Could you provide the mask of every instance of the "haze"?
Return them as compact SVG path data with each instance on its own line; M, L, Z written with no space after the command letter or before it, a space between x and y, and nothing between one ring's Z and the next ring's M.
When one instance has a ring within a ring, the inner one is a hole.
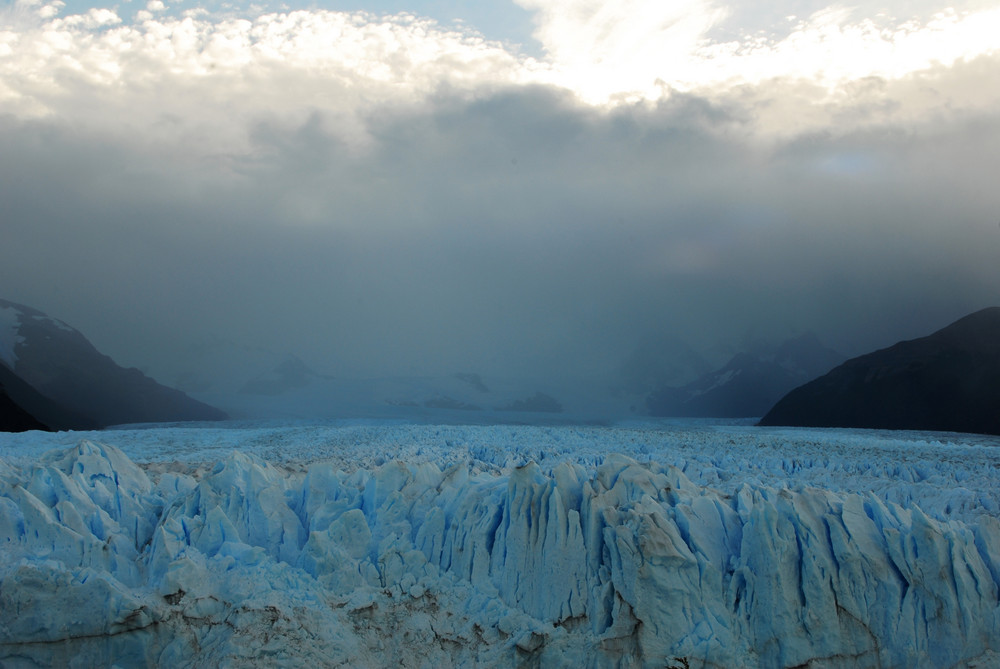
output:
M520 0L519 6L494 3L458 24L438 6L371 6L372 13L168 7L155 0L144 7L95 8L18 2L0 18L0 296L36 307L82 330L103 352L167 380L192 344L210 336L298 356L323 373L358 377L469 372L552 379L609 376L650 342L722 358L752 339L778 340L810 330L848 356L928 333L973 310L1000 303L1000 6L994 3L868 7L851 10L789 0L759 13L742 4Z

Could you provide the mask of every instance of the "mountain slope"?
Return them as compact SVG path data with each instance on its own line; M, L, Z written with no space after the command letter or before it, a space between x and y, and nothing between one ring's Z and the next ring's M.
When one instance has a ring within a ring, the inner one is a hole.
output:
M0 383L0 432L20 432L30 430L47 430L46 426L32 416L10 398Z
M714 417L745 417L760 416L768 410L776 400L793 388L825 372L843 360L842 356L824 346L814 334L807 333L785 342L772 351L746 352L735 355L726 365L683 386L662 388L647 397L647 407L651 415L660 416Z
M125 369L100 352L77 330L32 308L0 299L0 308L4 313L4 358L0 366L6 366L24 385L8 379L7 392L21 406L43 422L58 429L86 429L124 423L202 420L218 420L226 417L223 412L193 399L181 392L161 385L134 369Z
M898 343L891 347L849 360L822 377L795 389L783 398L765 415L759 424L828 427L851 427L951 431L1000 434L1000 307L993 307L971 314L926 337Z
M11 402L46 428L56 430L79 429L95 429L100 426L94 419L68 409L40 393L0 361L0 384ZM35 427L28 429L44 429Z

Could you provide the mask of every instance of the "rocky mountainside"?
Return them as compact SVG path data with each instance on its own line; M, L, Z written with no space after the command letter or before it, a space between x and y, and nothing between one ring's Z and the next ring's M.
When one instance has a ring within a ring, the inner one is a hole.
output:
M947 431L1000 434L1000 306L977 311L926 337L897 343L893 346L849 360L827 374L788 393L761 420L762 425L875 428Z
M824 346L814 334L807 333L783 343L775 349L739 353L724 366L683 386L662 388L647 397L647 410L654 416L702 417L750 417L761 416L784 394L793 388L827 371L843 360L842 356Z
M12 402L41 423L53 429L88 429L123 423L217 420L227 417L223 412L193 399L179 391L159 384L136 369L125 369L100 352L77 330L30 307L0 300L0 309L3 313L0 371L0 381Z

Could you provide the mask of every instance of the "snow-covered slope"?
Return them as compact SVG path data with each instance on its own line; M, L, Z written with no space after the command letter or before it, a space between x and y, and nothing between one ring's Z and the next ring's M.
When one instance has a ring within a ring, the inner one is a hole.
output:
M900 667L995 666L1000 648L1000 441L984 437L653 423L613 428L479 427L345 423L329 425L242 425L229 430L184 427L92 433L2 435L0 470L0 611L0 662L100 665L229 666L551 666Z

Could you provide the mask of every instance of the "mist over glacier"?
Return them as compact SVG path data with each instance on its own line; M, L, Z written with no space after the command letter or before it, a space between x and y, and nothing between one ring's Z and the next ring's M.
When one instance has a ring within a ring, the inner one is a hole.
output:
M666 421L606 427L453 426L344 421L337 423L235 424L228 429L190 425L100 432L2 435L0 553L0 602L9 615L0 624L0 659L52 664L125 662L177 666L258 662L264 657L278 666L418 666L509 666L531 661L549 666L663 666L683 660L691 666L989 667L1000 653L1000 504L996 438L957 434L760 428Z

